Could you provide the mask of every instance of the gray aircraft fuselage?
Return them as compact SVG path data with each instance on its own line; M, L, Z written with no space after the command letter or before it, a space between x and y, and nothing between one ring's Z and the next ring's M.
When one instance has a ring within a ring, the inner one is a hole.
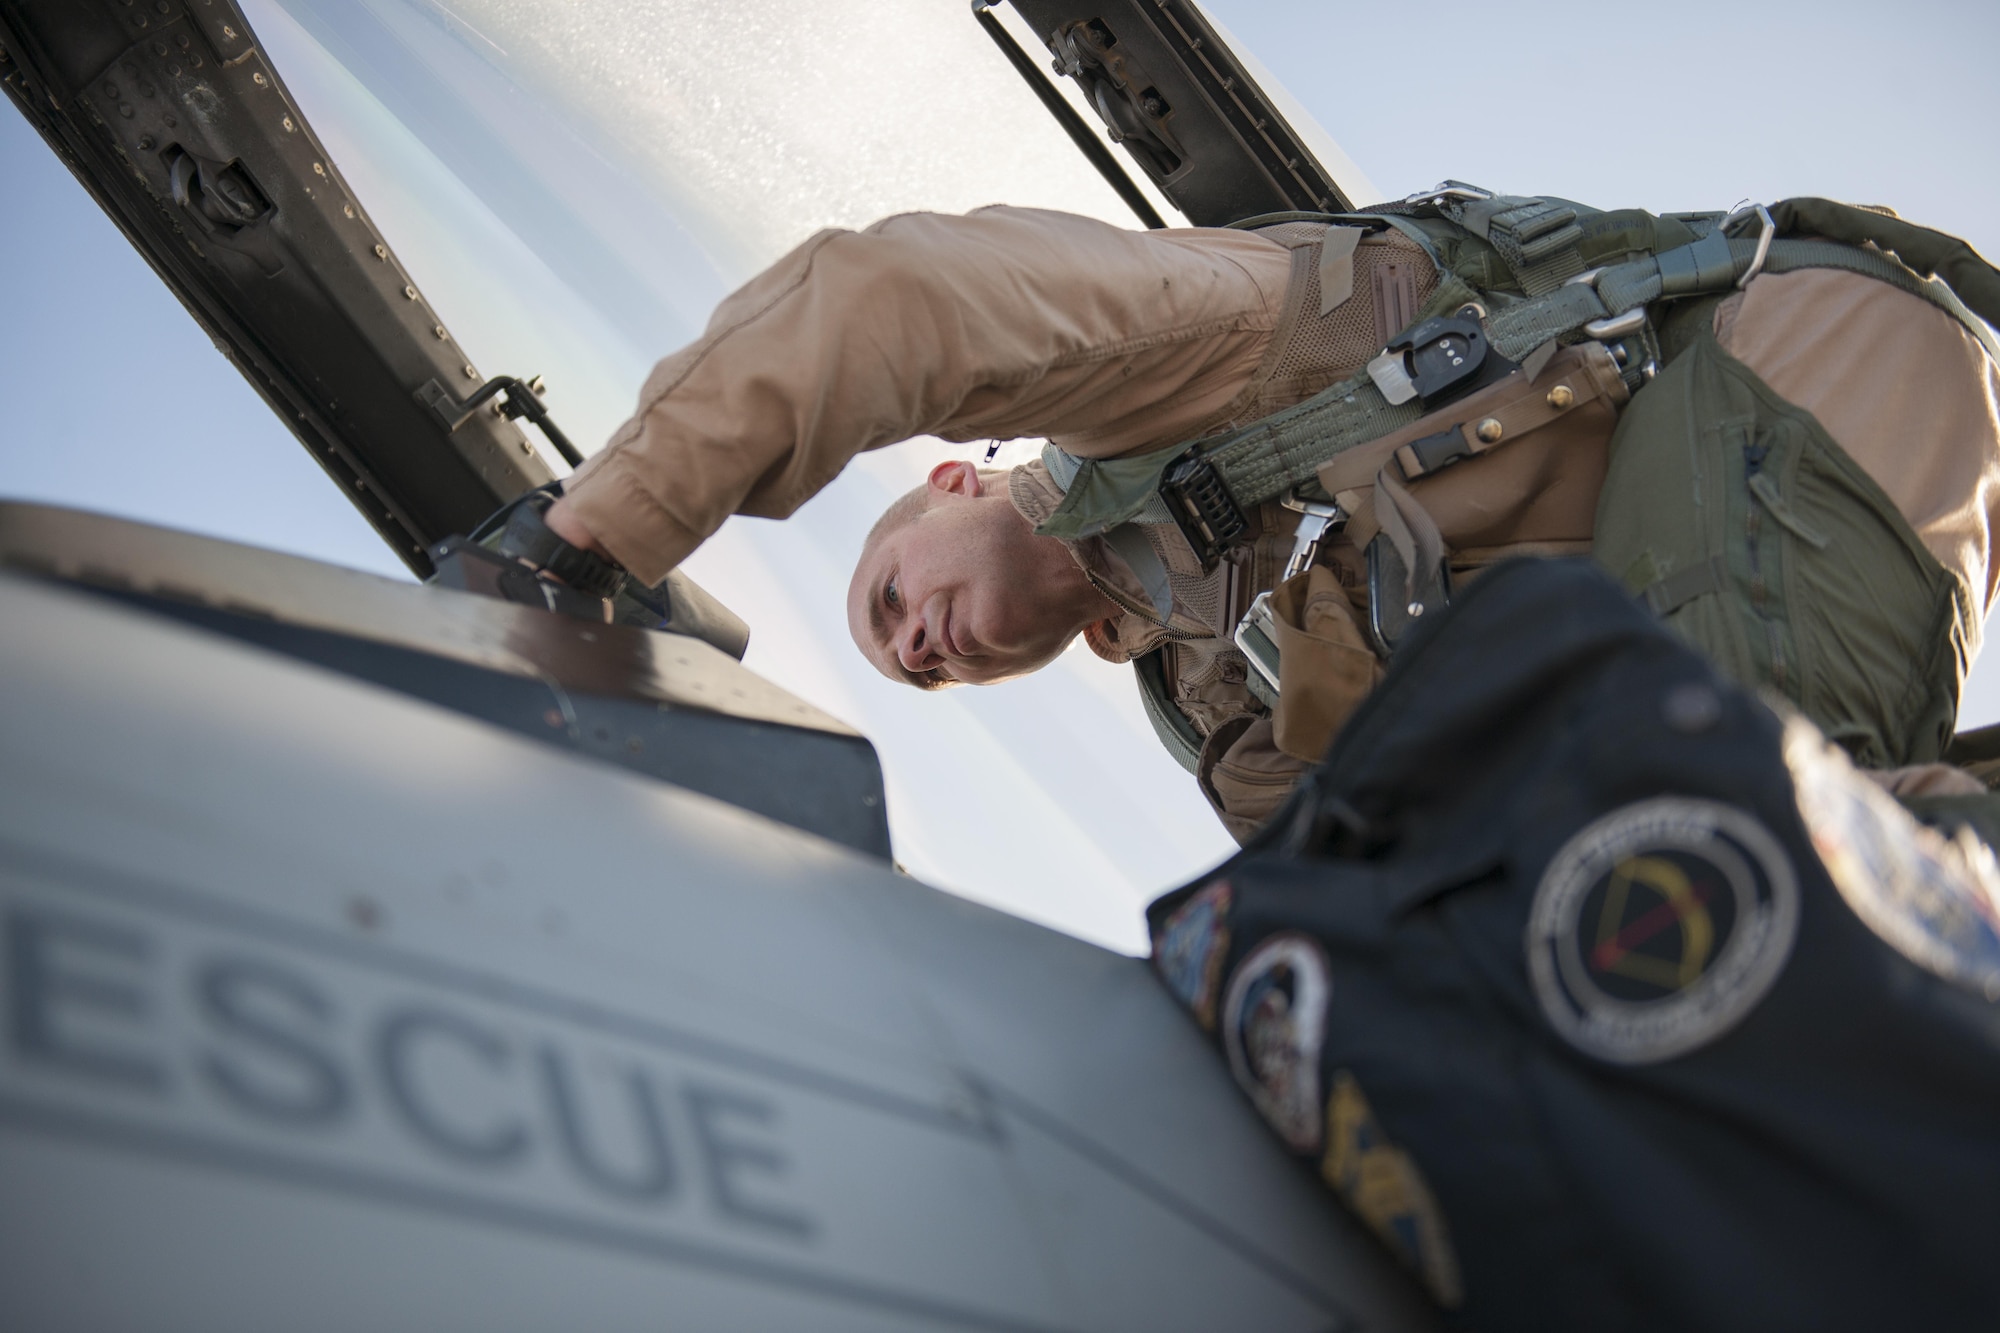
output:
M465 667L579 705L574 620L95 516L9 504L0 516L0 1115L0 1280L10 1329L484 1328L1400 1329L1427 1326L1424 1304L1311 1173L1276 1144L1144 964L938 892L799 822L860 829L833 793L770 818L701 794L573 742L510 726L499 704L422 697L441 688L410 663ZM690 752L765 728L826 745L845 730L695 641L653 633L650 674L633 686L631 645L606 645L646 710L723 729L659 733ZM868 781L822 758L818 769L868 798ZM699 688L732 695L731 712L689 706Z

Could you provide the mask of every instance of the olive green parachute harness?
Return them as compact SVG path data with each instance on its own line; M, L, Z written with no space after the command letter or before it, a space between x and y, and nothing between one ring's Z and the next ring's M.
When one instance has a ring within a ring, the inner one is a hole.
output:
M1993 324L2000 324L2000 274L1963 241L1878 211L1808 197L1721 213L1655 215L1636 210L1600 211L1559 199L1494 195L1454 181L1396 204L1353 214L1279 214L1243 220L1240 229L1307 221L1365 230L1395 228L1420 244L1438 268L1440 285L1412 323L1360 374L1238 431L1129 457L1082 460L1050 444L1043 459L1066 498L1035 531L1070 541L1109 533L1123 525L1174 522L1206 569L1250 536L1249 512L1279 498L1303 513L1291 573L1312 561L1320 537L1344 518L1316 478L1322 467L1351 449L1400 431L1465 394L1524 366L1533 374L1560 345L1596 340L1612 354L1629 389L1637 391L1662 368L1662 304L1727 293L1759 275L1817 268L1852 271L1914 294L1952 315L2000 363ZM1412 557L1411 539L1390 516L1369 550L1371 600L1416 613L1445 594L1441 578ZM1153 654L1136 663L1147 712L1168 750L1192 771L1202 742L1166 694L1163 666ZM1414 481L1476 454L1479 449L1454 428L1399 450L1393 467L1403 481ZM1261 672L1250 616L1236 638ZM1379 599L1378 566L1403 587ZM1395 638L1378 632L1377 647L1386 654Z

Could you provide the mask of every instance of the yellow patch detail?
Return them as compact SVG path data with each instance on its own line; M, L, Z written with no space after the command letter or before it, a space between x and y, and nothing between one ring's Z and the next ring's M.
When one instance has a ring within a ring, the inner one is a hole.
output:
M1446 1308L1457 1308L1464 1300L1460 1271L1443 1216L1415 1161L1386 1137L1357 1081L1348 1070L1335 1071L1327 1106L1327 1142L1320 1173L1354 1211L1424 1283L1435 1299Z
M1627 859L1615 867L1598 923L1595 957L1602 958L1602 968L1673 990L1684 989L1702 976L1714 945L1714 929L1711 916L1696 895L1684 871L1664 858L1641 856ZM1679 920L1684 944L1677 964L1636 954L1620 945L1618 938L1624 919L1629 891L1634 883L1658 893Z

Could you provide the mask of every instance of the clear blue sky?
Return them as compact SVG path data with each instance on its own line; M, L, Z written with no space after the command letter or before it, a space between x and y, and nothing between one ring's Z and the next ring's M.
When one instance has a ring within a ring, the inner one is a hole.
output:
M1216 0L1208 7L1311 111L1385 194L1398 195L1448 177L1605 205L1693 210L1805 192L1885 204L2000 253L2000 156L1991 140L2000 4L1947 0L1865 7L1849 2L1377 6ZM661 271L661 331L689 326L715 272L740 280L744 258L830 220L851 224L899 207L961 208L996 199L1094 209L1086 170L972 26L962 0L747 0L722 8L659 0L639 8L660 31L617 31L633 9L615 0L572 0L540 12L593 28L599 67L565 66L569 85L656 117L638 147L630 175L664 174L773 204L743 207L742 255L711 234L707 270ZM872 508L919 464L879 458L788 525L733 524L730 596L758 627L762 669L877 735L889 764L902 841L930 877L1097 938L1135 946L1137 901L1223 850L1182 774L1154 752L1122 678L1068 662L1046 680L930 701L855 673L837 616L818 624L794 574L812 564L814 599L837 587ZM392 558L16 114L0 111L0 265L7 317L0 321L0 494L89 506L396 574ZM449 253L476 221L480 255L534 244L527 216L477 211L481 183L458 163L456 176L401 141L368 90L306 67L311 19L366 11L440 30L428 0L254 0L251 16L303 104L422 286L486 371L549 371L559 413L589 448L626 411L645 361L670 349L631 331L644 315L592 306L587 275L543 274L533 317L503 308L486 272ZM531 41L535 6L454 0L452 11L486 26L429 50L469 97L493 95L492 70L467 56ZM2000 721L2000 652L1977 672L1963 721ZM1105 717L1090 768L1050 718ZM536 153L549 173L577 168L556 152ZM517 89L481 104L503 120ZM587 122L591 106L574 100L556 108ZM777 162L769 181L739 164ZM778 81L757 60L786 65Z

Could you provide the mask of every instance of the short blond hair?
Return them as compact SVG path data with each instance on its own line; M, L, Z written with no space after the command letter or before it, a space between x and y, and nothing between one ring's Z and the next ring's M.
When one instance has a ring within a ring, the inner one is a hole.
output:
M931 503L932 489L926 481L893 500L870 528L862 547L863 555L881 539L906 526L927 511ZM959 683L937 672L913 673L898 667L899 677L906 683L923 690L939 690ZM977 472L983 492L1003 488L1010 473L1007 469L978 468Z
M869 549L880 539L905 526L929 509L931 489L927 482L918 485L891 502L872 526L864 540L863 551ZM976 470L983 491L1004 490L1012 470L982 467Z

